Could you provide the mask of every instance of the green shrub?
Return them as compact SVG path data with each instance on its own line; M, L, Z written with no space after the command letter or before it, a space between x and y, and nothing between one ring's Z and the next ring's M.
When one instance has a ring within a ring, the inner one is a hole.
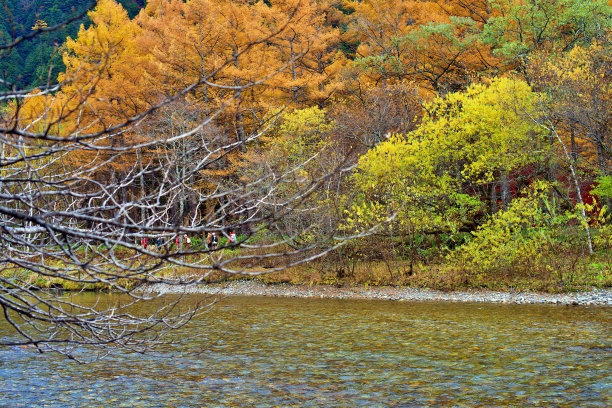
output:
M599 185L590 192L602 199L612 199L612 176L602 176L595 180Z
M612 250L612 224L608 224L600 227L596 235L594 236L593 241L594 247L599 250Z
M567 250L577 243L567 237L568 226L578 218L577 211L562 213L558 211L550 185L544 182L537 182L525 196L515 199L507 210L498 212L473 233L473 239L449 254L449 260L464 269L474 283L480 284L492 280L492 275L505 276L516 274L549 274L554 270L549 261L555 252Z

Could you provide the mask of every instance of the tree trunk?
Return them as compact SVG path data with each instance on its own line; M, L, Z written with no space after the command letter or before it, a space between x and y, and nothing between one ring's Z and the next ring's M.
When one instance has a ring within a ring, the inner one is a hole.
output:
M580 205L580 209L582 220L583 226L585 230L587 237L587 243L589 254L592 255L593 253L592 242L589 225L584 206L584 203L582 199L581 190L577 177L575 169L575 164L571 156L567 150L566 146L554 128L551 123L551 134L555 134L554 135L562 147L566 158L568 161L572 176L574 182L577 195L577 200Z
M497 193L497 183L493 182L492 184L491 191L491 214L495 214L499 211L499 207L497 201L498 200Z
M508 171L502 168L501 173L502 177L501 182L501 197L502 207L504 211L506 211L511 198L510 189L510 184Z

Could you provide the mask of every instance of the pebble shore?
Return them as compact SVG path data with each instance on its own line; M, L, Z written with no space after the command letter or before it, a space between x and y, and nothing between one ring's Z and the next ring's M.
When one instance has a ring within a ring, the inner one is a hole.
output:
M278 284L270 285L255 281L232 281L221 284L212 284L195 286L184 289L166 285L158 285L150 286L147 291L158 293L193 293L226 296L257 296L344 299L360 299L406 301L480 302L495 303L534 304L589 305L597 305L612 306L612 289L596 289L586 292L554 294L527 292L499 292L484 290L476 290L445 292L433 290L403 287L374 287L354 286L340 287L320 285L311 286L305 285Z

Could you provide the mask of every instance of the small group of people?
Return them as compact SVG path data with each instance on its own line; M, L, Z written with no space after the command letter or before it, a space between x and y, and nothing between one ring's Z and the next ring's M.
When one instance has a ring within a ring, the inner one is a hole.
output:
M187 250L189 248L191 244L191 240L187 234L185 234L183 235L184 239L184 245ZM180 238L178 234L176 237L175 235L175 242L176 248L179 248L180 246Z
M206 242L208 250L209 249L217 249L219 243L219 239L216 233L217 232L210 232L207 236ZM234 231L233 230L229 232L228 237L228 245L232 246L236 244L237 242L237 237Z
M145 249L147 249L148 245L156 245L158 250L161 250L166 241L161 237L154 237L150 239L144 236L141 241L141 246ZM185 248L188 249L191 244L191 240L187 234L183 234ZM178 249L180 245L180 236L176 234L174 242Z
M158 250L160 251L166 242L162 237L155 237L149 238L144 236L141 240L141 245L145 250L150 245L156 245ZM216 250L219 244L219 238L216 232L208 232L206 239L206 245L207 249ZM237 244L237 236L233 230L228 233L228 245L233 246ZM187 234L183 234L183 239L184 249L189 249L192 242L191 238ZM180 235L175 235L174 242L176 248L180 248L181 243L181 239Z
M216 233L213 233L209 232L207 236L206 242L208 250L209 249L216 249L218 245L218 238Z
M153 246L157 246L158 250L162 247L164 242L162 237L158 237L156 238L154 237L150 239L146 237L143 237L141 241L141 246L145 249L147 249L150 243Z

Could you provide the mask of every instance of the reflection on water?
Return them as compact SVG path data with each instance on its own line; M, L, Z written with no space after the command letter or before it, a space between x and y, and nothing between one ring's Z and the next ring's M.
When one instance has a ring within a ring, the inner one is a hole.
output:
M597 407L612 406L612 312L609 307L574 307L543 305L501 305L442 303L406 303L375 301L290 299L232 297L224 300L208 314L175 336L176 343L162 353L143 355L122 354L88 365L78 365L58 356L11 348L0 349L0 406L23 407L191 406L300 407L337 406L355 407L422 406L514 406Z

